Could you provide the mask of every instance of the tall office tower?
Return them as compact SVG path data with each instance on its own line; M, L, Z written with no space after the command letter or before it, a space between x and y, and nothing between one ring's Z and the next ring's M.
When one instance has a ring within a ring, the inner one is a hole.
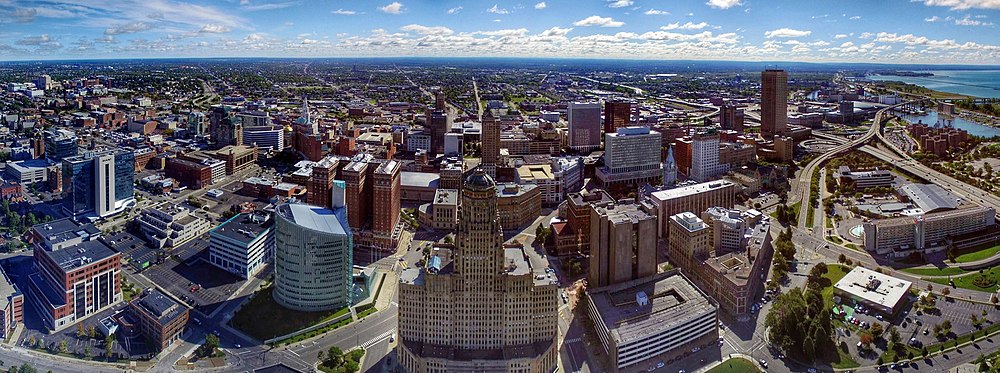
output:
M367 224L372 210L371 201L371 188L369 187L368 172L369 163L367 159L362 158L360 159L354 159L341 170L341 176L345 182L346 186L346 205L348 208L348 221L351 229L357 231L363 230Z
M426 149L432 154L445 154L444 148L445 138L451 128L452 122L451 118L445 109L436 109L431 111L428 120L428 124L430 131L430 137L431 149Z
M787 131L787 109L788 87L787 83L788 77L786 71L769 69L762 72L761 85L762 90L761 97L761 134L766 139L770 139L777 135L784 135Z
M478 169L465 179L454 251L436 249L423 267L405 269L400 278L398 318L400 365L407 372L549 372L556 368L557 350L557 283L545 276L545 268L534 267L523 248L503 248L504 239L498 217L496 184L483 170Z
M568 107L568 127L569 147L577 151L587 152L601 147L601 104L596 102L590 103L571 102Z
M45 74L43 74L33 78L32 81L38 89L47 90L52 87L52 80L50 76Z
M399 222L400 214L401 180L400 176L401 166L399 162L394 160L389 160L380 164L375 168L372 180L373 199L370 203L374 206L372 220L372 231L375 247L386 250L393 250L397 247L392 243L398 242L398 234L395 230Z
M601 287L656 274L656 234L657 226L656 217L645 210L643 206L631 200L625 200L620 202L593 206L591 211L590 238L590 258L588 286Z
M447 112L446 101L446 97L443 91L438 91L436 92L435 93L435 109L437 110L441 110Z
M76 135L71 131L54 128L45 133L44 146L45 157L55 161L59 161L65 158L75 156L79 154L78 139Z
M342 196L339 200L335 196L332 209L296 203L286 203L275 207L275 235L274 300L283 307L301 311L322 311L342 308L351 304L353 255L352 233L347 224L346 213Z
M134 194L135 154L126 148L96 152L88 152L82 155L66 158L62 162L63 192L63 209L73 217L84 216L93 216L102 217L114 214L123 210L135 201Z
M618 128L631 126L634 122L632 119L633 114L639 106L635 103L626 101L606 101L604 108L604 116L603 121L605 134L616 132ZM637 113L635 118L638 118Z
M215 142L215 147L220 148L231 145L236 146L243 145L243 136L242 125L235 117L234 113L229 107L223 106L215 106L210 113L210 129L212 137Z
M187 129L189 133L196 136L205 134L207 131L208 122L208 117L202 112L191 112L188 116Z
M667 187L675 185L677 180L677 165L674 157L673 150L673 146L668 149L668 154L663 164L663 181L662 185Z
M724 130L733 130L739 133L744 133L744 120L745 116L743 110L738 108L734 105L727 104L722 106L720 114L720 127Z
M596 176L603 184L606 189L616 185L630 186L637 186L647 182L651 183L660 179L661 134L646 127L621 127L614 132L605 135L605 141L604 166L596 169Z
M307 202L312 205L329 208L331 206L332 190L340 163L339 159L333 156L327 156L322 159L313 165L311 175L308 184L307 193Z
M500 120L493 115L492 110L486 110L482 120L481 160L480 166L492 177L495 177L500 153Z
M691 168L689 174L689 178L700 182L707 182L719 175L721 169L719 163L719 143L720 139L718 133L714 131L696 133L693 137L692 141Z

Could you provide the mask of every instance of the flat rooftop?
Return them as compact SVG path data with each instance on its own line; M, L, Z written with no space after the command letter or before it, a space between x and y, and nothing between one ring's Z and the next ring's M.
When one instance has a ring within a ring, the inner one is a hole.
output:
M31 228L46 241L46 246L50 248L66 241L78 239L87 240L101 234L101 231L91 224L82 224L68 218L65 218L36 225Z
M651 277L630 281L588 291L589 296L601 319L618 345L634 341L690 323L708 313L717 312L717 307L678 271L674 270L657 274ZM650 302L640 307L636 301L638 292L644 292Z
M912 286L911 282L890 276L861 267L856 267L835 284L835 289L839 290L865 300L885 307L892 308L904 297Z
M715 181L706 182L657 191L652 193L652 197L659 201L663 201L673 199L685 197L697 194L725 188L735 186L735 184L727 180L719 180Z
M47 255L65 271L69 272L77 268L83 267L95 262L104 260L117 254L118 253L105 243L99 240L90 240L81 242L77 244L56 250L44 250Z
M136 301L137 305L149 313L159 321L161 325L167 324L183 313L186 308L167 296L157 289L153 289L150 293Z
M437 188L440 177L438 173L424 172L418 172L402 171L400 174L400 183L402 187L414 187L433 188Z
M436 189L434 199L434 204L453 205L457 205L458 201L459 191L455 189Z
M241 213L231 218L219 226L212 229L209 234L225 237L244 243L249 243L253 241L262 234L272 227L274 221L269 216L259 213Z
M276 212L286 219L302 227L321 232L342 235L350 235L350 229L347 223L346 208L340 208L335 211L325 208L305 204L295 203L287 203L276 207Z

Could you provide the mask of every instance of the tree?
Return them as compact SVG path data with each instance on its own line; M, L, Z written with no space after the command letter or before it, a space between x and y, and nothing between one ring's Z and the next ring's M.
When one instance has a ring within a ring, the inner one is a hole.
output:
M838 262L841 263L845 263L847 259L845 255L846 254L841 253L838 258Z
M335 346L331 346L328 350L327 355L327 365L335 367L339 367L343 362L343 353L341 349Z
M88 337L92 339L96 338L96 330L94 326L89 326L87 329L87 333Z
M862 345L866 348L874 341L874 338L870 332L863 332L860 336L860 341Z
M889 341L894 345L898 344L900 341L901 337L898 331L895 326L889 328Z
M67 342L65 340L61 340L59 344L58 345L58 351L61 353L66 353L68 350Z
M27 363L23 363L18 369L18 373L37 373L37 369Z
M114 338L114 334L109 334L105 339L105 353L106 357L110 359L111 355L113 351L113 345L115 340Z
M874 337L881 337L883 333L884 332L883 327L880 323L876 322L874 322L871 326L870 331Z
M80 324L77 324L77 327L76 336L81 339L85 337L86 336L86 332L84 327L81 322Z
M214 356L220 344L219 337L214 334L207 334L205 342L202 346L203 350L203 354L206 356Z
M947 296L948 295L950 294L950 289L946 287L944 287L941 292L942 294Z
M88 359L92 358L91 357L91 350L90 346L85 346L84 351L84 357Z

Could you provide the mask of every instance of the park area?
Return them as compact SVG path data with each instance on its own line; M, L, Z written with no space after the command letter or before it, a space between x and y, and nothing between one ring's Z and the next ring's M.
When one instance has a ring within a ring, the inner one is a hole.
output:
M337 310L321 312L307 312L291 310L280 306L272 297L272 287L268 287L255 293L252 299L242 306L230 321L230 325L259 340L264 341L281 336L315 325L328 321L349 313L348 307Z
M737 373L758 372L762 372L755 364L749 360L742 358L732 358L724 361L715 367L707 371L707 373Z

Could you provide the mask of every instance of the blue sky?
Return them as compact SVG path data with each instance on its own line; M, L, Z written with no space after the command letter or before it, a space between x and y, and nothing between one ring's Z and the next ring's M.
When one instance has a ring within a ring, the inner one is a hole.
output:
M358 1L330 0L38 0L0 0L0 60L91 58L258 56L295 57L407 56L489 56L760 60L920 63L1000 64L1000 0L917 0L829 1L695 0L691 1L609 0L483 1L438 0Z

